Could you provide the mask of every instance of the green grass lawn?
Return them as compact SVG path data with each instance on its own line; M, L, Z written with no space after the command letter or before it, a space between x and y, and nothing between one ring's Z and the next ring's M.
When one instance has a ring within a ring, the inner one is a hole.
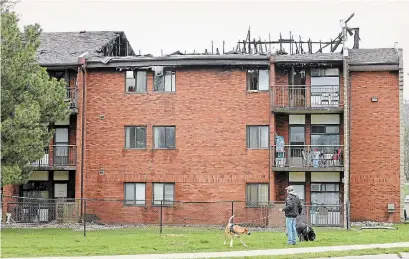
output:
M409 185L405 185L404 187L405 193L405 195L409 195Z
M246 250L237 239L233 248L223 244L224 239L223 231L209 230L200 232L186 231L180 229L164 229L164 234L160 234L155 230L125 229L89 231L85 238L82 232L65 229L2 229L2 245L1 256L6 257L61 256L92 255L118 255L131 254L154 253L199 252ZM350 231L339 229L315 228L317 235L316 241L299 243L297 247L327 246L398 242L409 241L409 224L404 225L398 225L398 230L362 230L354 229ZM248 245L248 249L270 249L287 247L285 232L253 232L252 235L243 237L244 242Z

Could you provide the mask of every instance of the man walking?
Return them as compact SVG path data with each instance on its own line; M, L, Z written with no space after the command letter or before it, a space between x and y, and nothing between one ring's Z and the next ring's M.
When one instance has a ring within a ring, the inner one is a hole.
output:
M302 207L301 202L299 198L295 192L293 186L288 186L286 189L287 193L287 197L285 205L285 207L280 210L285 212L286 222L286 228L288 240L288 244L293 245L297 244L296 243L296 239L297 235L296 230L296 219L298 215L302 213Z

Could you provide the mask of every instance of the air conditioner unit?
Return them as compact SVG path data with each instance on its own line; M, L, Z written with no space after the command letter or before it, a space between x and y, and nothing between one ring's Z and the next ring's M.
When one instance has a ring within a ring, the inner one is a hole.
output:
M321 184L311 184L311 191L314 192L320 192L321 190Z

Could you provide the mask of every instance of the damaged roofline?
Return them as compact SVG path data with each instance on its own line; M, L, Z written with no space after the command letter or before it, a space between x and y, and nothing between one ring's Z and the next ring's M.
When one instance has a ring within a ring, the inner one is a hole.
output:
M197 65L199 66L226 65L254 65L269 66L269 56L249 56L241 55L237 56L229 55L216 55L214 56L192 56L158 57L143 57L139 58L135 57L129 58L114 58L107 60L97 59L99 60L91 60L87 61L89 68L104 68L124 66L136 67L157 66L193 66Z
M71 67L75 68L79 66L79 64L77 63L39 63L39 65L43 67L52 68L54 69L60 67L65 67L63 68Z
M321 59L323 60L315 59L313 60L287 60L273 61L274 64L282 65L283 64L312 64L321 63L336 64L340 64L342 63L342 59L340 60L329 60Z

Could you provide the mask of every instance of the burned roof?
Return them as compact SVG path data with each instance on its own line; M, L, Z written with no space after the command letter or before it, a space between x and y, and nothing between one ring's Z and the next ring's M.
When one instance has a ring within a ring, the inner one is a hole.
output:
M105 56L105 47L115 42L120 36L126 40L124 33L115 31L83 31L81 32L42 32L40 36L40 45L37 51L38 62L43 65L73 64L77 63L78 57L85 52L88 52L90 58ZM133 54L131 46L128 46L132 53Z
M303 54L283 55L279 55L275 56L275 63L300 62L308 62L306 63L313 62L341 62L343 59L341 53L313 53L311 54Z
M393 48L376 48L374 49L349 49L349 63L354 65L363 64L399 64L399 59L397 51Z

